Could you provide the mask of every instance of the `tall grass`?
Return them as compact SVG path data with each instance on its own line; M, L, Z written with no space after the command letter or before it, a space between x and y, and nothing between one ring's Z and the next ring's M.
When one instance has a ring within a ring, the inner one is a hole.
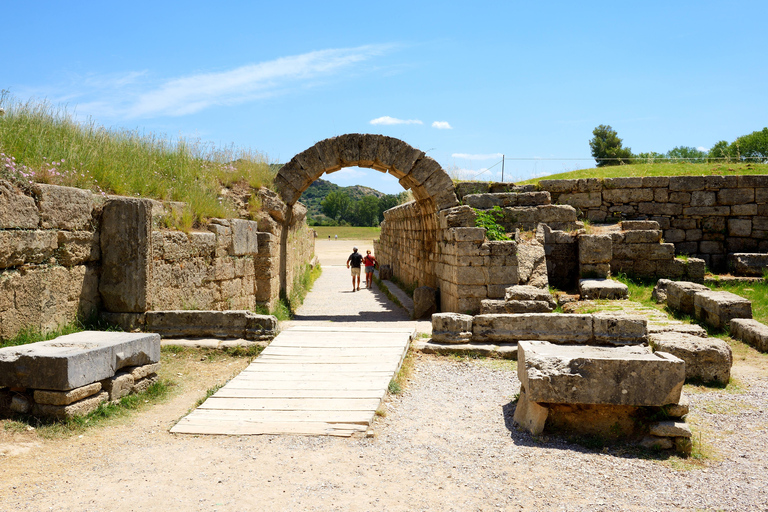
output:
M52 105L46 101L22 103L3 90L0 94L0 105L6 112L0 119L0 178L10 179L22 186L29 186L33 182L50 183L89 189L97 193L146 197L187 203L191 215L198 221L211 217L232 217L235 213L234 205L219 195L221 187L239 183L253 187L271 186L274 176L265 155L251 150L232 147L218 148L210 144L184 138L170 139L156 134L124 129L109 129L98 125L91 120L81 123L64 107Z

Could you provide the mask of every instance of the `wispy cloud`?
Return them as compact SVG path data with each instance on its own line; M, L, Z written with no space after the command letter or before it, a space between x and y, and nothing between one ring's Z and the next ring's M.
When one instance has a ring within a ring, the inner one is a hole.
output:
M456 158L470 160L487 160L503 158L501 153L483 154L452 153L451 157Z
M370 124L375 125L388 125L411 124L416 124L421 125L424 123L420 120L416 119L406 120L395 118L388 116L383 116L370 121Z
M431 126L434 128L441 129L452 129L452 126L446 121L434 121Z
M698 146L700 147L695 148L700 151L707 152L709 151L709 148L706 148L702 146Z
M46 95L64 97L70 102L79 100L77 110L80 114L99 115L122 118L150 118L164 116L180 116L192 114L217 105L236 105L262 98L275 96L298 87L311 87L321 80L331 78L341 72L386 53L392 49L393 45L369 45L352 48L326 49L242 66L226 71L201 73L163 79L153 79L149 71L133 71L119 75L100 76L90 75L79 81L77 95L60 92Z

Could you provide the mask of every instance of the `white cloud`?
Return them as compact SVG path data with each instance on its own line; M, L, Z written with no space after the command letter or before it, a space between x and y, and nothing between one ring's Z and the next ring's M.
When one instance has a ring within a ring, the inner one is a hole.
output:
M470 160L482 160L499 159L503 156L501 153L483 154L452 153L451 157L456 158Z
M709 149L702 146L700 146L696 148L696 149L703 152L708 152L709 150Z
M370 121L370 124L375 125L387 125L410 124L416 124L421 125L424 123L420 120L415 119L409 120L404 120L395 118L388 116L383 116Z
M434 128L441 129L452 129L451 125L446 121L434 121L431 126Z
M363 62L383 54L391 49L393 45L369 45L352 48L326 49L242 66L226 71L201 73L153 81L148 71L127 72L123 75L91 75L79 80L77 95L65 91L46 95L64 97L71 101L76 98L87 101L78 102L77 111L81 114L128 118L149 118L161 116L180 116L194 113L218 105L235 105L281 94L298 87L311 87L320 79L326 79Z

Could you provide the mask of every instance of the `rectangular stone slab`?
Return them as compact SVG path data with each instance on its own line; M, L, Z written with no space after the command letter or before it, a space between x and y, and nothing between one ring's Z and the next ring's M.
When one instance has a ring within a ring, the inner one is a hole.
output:
M19 387L50 390L69 390L111 377L122 367L137 366L158 362L160 358L160 335L151 333L134 333L86 331L62 336L52 340L25 345L0 349L0 387Z
M641 406L660 406L678 403L685 377L685 364L683 360L662 352L651 353L646 347L604 347L555 345L544 341L519 341L518 346L518 376L529 400L540 403L607 404Z

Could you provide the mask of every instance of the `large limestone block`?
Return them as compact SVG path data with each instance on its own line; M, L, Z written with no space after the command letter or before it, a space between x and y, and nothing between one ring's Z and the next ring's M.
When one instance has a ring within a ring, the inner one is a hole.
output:
M36 416L52 417L59 419L65 419L77 416L84 416L97 409L100 404L108 400L108 393L103 391L99 393L67 405L58 405L36 404L32 409L32 414Z
M549 286L546 259L545 247L536 241L530 241L517 244L518 274L519 284L530 285L535 287L544 288Z
M530 313L549 313L553 311L554 307L547 301L531 300L503 300L485 299L481 301L480 314L507 314Z
M160 357L160 336L156 334L86 331L59 337L53 340L21 346L0 349L0 387L20 387L53 390L70 390L112 377L118 369L129 366L134 366L158 362Z
M83 231L58 231L58 247L56 253L57 260L64 266L73 266L87 262L98 261L100 257L99 236L99 232Z
M43 231L39 230L31 231L9 230L0 232L0 268L6 268L19 266L30 263L43 263L53 255L58 246L56 231Z
M35 184L32 190L36 197L40 215L40 227L44 229L61 229L73 231L82 231L91 228L92 220L93 196L90 191L71 187L43 184Z
M735 253L728 255L728 265L737 275L754 276L762 276L768 269L768 253Z
M151 301L152 257L152 240L151 221L152 203L145 199L113 197L105 204L102 216L100 237L102 261L102 271L99 286L105 309L110 312L120 313L124 312L141 313L148 309Z
M414 307L413 314L414 319L430 316L437 311L437 290L428 286L417 287L414 291L413 298Z
M100 392L103 385L99 382L95 382L84 386L67 391L35 390L33 395L35 402L39 404L60 405L67 405Z
M146 314L146 329L159 333L164 337L210 337L225 338L238 337L251 340L273 339L277 332L277 319L271 315L260 315L244 310L218 311L192 311L173 310L169 311L151 311Z
M543 288L526 285L514 285L516 286L507 287L505 291L505 299L509 301L513 300L532 301L543 301L550 305L553 309L556 305L555 299L549 292L548 288Z
M710 291L709 290L699 292L694 295L694 307L696 317L711 325L716 328L724 328L728 326L731 319L736 318L752 318L752 312L751 303L749 300L727 291Z
M684 333L672 332L665 332L650 335L650 343L654 350L669 353L685 361L685 374L687 379L696 379L706 382L718 382L724 384L729 382L732 363L732 352L730 346L724 341L718 338L703 338Z
M241 219L231 219L232 234L233 254L236 256L258 253L258 223L254 221L250 221Z
M518 376L527 393L528 400L541 403L602 404L641 406L659 406L678 403L685 378L685 363L673 355L661 353L651 353L646 347L613 347L557 346L546 341L518 341Z
M582 298L586 300L599 299L617 300L626 299L628 295L628 287L623 283L609 279L579 279L579 291Z
M521 340L544 340L556 343L590 343L593 337L591 315L545 313L532 313L528 314L511 314L479 315L474 317L472 328L472 342L511 342Z
M39 224L39 214L35 201L32 197L25 195L22 191L6 180L0 180L0 229L36 229Z
M454 313L437 313L432 315L432 340L441 343L460 344L467 343L472 337L472 332L473 316L464 314Z
M612 239L610 235L581 235L578 239L579 262L582 264L592 264L607 263L611 261L612 257Z
M709 288L702 284L684 281L672 282L667 283L666 289L667 295L666 301L668 306L672 309L680 312L684 314L693 315L695 311L694 304L694 297L697 292L704 291L709 291Z
M594 341L596 344L621 345L632 345L643 344L647 342L647 318L637 315L630 315L619 312L604 312L593 313L593 331Z
M756 320L750 319L739 319L735 318L730 321L730 333L733 337L741 340L762 352L768 352L768 327Z

